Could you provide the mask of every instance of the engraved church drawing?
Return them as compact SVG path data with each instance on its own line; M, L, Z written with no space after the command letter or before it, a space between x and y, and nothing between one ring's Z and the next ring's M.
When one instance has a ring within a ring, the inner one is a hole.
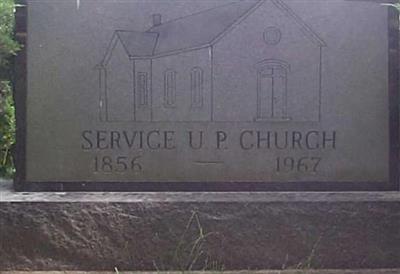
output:
M115 31L107 51L99 66L100 86L100 116L102 121L115 122L131 121L146 122L237 122L316 121L321 120L321 89L322 53L326 43L282 0L248 0L232 2L194 14L166 22L162 22L162 14L152 15L153 25L148 31L119 30Z

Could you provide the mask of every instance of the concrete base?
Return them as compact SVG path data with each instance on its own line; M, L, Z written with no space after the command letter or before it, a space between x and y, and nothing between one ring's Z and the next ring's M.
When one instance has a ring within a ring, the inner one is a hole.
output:
M254 271L250 270L234 271L186 271L162 272L164 271L152 272L130 271L118 272L121 274L184 274L182 273L191 274L400 274L400 269L378 269L346 270L314 270L308 269L306 270L262 270ZM0 274L116 274L116 271L113 272L109 271L106 272L96 271L87 272L83 271L0 271Z
M100 270L111 271L116 267L121 270L167 271L172 270L208 270L212 271L250 269L357 269L400 268L400 192L358 193L16 193L11 190L11 185L3 183L0 192L0 270Z

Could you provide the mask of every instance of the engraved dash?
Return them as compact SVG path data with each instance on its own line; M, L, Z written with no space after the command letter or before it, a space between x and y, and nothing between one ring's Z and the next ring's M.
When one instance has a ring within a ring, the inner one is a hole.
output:
M224 162L222 161L194 161L195 164L206 165L224 164Z

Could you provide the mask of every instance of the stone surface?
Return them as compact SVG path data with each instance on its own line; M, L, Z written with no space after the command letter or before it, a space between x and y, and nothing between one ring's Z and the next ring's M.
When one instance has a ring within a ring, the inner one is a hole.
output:
M49 203L60 202L64 203L91 202L96 203L100 201L106 203L129 203L133 201L138 202L165 202L169 203L178 202L204 202L205 200L216 203L236 201L244 203L259 202L265 202L269 203L278 202L290 202L294 201L311 203L330 202L396 202L400 200L400 192L392 191L394 192L168 192L164 193L160 192L14 192L11 181L2 181L0 178L0 201L5 202L41 202L45 201Z
M237 193L233 194L213 193L206 194L186 193L109 193L29 194L20 193L10 198L10 191L2 191L0 206L0 270L111 270L117 267L122 270L160 270L205 269L212 270L308 268L342 269L379 268L400 268L400 199L398 193L320 193ZM277 197L283 197L281 202Z
M216 0L202 1L81 1L66 1L28 0L28 60L26 180L36 182L169 182L194 183L253 182L341 182L376 183L383 187L389 180L389 156L388 43L388 9L375 1L293 1L289 0L245 1ZM152 27L152 14L162 14L162 25ZM198 147L203 133L203 146Z

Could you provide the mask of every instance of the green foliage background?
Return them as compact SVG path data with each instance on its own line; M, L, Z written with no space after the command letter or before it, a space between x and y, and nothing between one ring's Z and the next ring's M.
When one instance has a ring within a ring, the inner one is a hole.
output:
M11 73L10 58L17 53L20 48L17 42L13 39L14 27L15 20L14 22L15 5L14 0L0 0L0 177L12 177L15 170L12 159L11 149L15 141L15 109L12 94Z

